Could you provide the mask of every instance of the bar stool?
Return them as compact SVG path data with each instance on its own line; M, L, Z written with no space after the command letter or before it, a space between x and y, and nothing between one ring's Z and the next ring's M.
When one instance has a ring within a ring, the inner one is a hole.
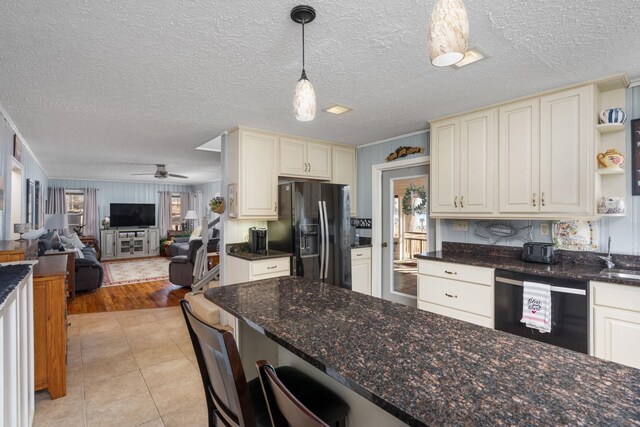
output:
M194 314L189 303L183 298L180 302L195 353L205 392L208 409L209 426L249 427L260 426L268 427L273 425L269 413L259 378L247 382L237 347L232 334L228 331L218 329L203 322ZM287 389L302 402L311 406L314 414L329 426L344 427L349 407L342 399L321 384L294 368L289 366L273 369L277 376Z

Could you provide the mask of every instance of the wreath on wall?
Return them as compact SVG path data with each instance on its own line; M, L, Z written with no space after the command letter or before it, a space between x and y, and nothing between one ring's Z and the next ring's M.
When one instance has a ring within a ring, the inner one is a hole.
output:
M422 214L426 212L427 197L426 192L424 186L415 186L414 184L410 184L406 189L402 201L402 208L403 214L408 215ZM417 205L413 206L413 199L418 197L421 201Z

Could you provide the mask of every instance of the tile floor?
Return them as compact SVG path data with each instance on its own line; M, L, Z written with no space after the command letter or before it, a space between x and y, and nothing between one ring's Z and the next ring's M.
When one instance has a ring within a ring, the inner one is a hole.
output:
M67 396L52 401L46 391L36 392L35 426L89 427L94 426L207 426L207 412L205 398L196 360L180 307L70 315L67 375Z

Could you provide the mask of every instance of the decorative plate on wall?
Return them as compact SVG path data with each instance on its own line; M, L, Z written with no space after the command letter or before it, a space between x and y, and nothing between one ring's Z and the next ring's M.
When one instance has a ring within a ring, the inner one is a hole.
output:
M594 221L580 220L570 220L566 221L553 221L553 238L554 248L577 251L595 251L598 247L598 223Z

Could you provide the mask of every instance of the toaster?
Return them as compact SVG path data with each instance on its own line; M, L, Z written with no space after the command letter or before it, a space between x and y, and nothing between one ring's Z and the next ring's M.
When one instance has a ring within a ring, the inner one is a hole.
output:
M555 262L553 243L534 242L528 242L523 245L522 256L522 261L550 264L554 264Z

